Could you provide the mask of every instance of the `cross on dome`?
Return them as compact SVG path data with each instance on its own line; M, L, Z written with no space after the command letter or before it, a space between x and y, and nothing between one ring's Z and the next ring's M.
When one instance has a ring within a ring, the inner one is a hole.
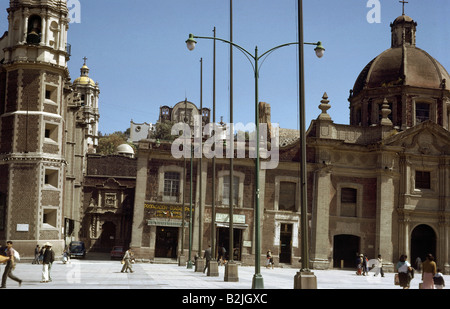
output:
M408 2L403 0L398 2L402 3L402 15L405 15L405 4L408 3L410 2Z

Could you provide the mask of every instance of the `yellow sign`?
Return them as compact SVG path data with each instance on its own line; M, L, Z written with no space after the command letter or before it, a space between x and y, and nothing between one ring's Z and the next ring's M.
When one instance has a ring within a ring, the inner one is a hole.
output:
M144 208L151 211L151 217L166 218L182 219L182 212L183 208L182 205L169 205L159 204L145 203ZM184 207L185 211L185 217L188 218L189 216L190 209L189 205ZM194 208L192 210L194 213Z

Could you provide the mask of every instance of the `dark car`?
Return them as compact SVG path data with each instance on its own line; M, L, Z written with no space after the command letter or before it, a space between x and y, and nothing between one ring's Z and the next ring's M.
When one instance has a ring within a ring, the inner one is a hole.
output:
M115 259L117 258L122 259L124 255L125 251L123 246L114 246L110 253L110 255L111 259Z
M78 257L85 258L86 252L85 246L84 242L80 241L72 241L69 245L69 251L70 257Z

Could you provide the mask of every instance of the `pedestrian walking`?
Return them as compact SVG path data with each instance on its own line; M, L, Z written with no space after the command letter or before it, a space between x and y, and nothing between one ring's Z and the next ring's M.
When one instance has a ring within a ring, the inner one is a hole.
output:
M410 285L410 282L412 278L412 268L410 264L407 260L407 256L405 255L401 255L401 256L398 263L397 264L397 269L399 281L399 285L405 289L409 289Z
M363 272L363 276L369 275L368 274L369 268L368 261L369 261L366 255L364 255L363 258L362 266Z
M34 251L34 258L32 262L32 264L39 264L40 247L41 246L37 245Z
M383 265L383 261L381 255L378 255L378 259L377 257L378 263L376 273L375 272L374 276L378 276L378 274L381 274L381 277L384 277L384 272L382 267Z
M209 268L210 262L212 258L212 250L210 245L207 246L209 247L205 250L204 254L204 258L206 261L205 266L203 272L204 273Z
M440 269L437 269L437 271L433 278L435 288L438 289L443 289L445 287L445 283L444 279L443 274L442 274Z
M364 258L363 254L359 254L361 255L357 256L356 262L357 270L356 274L358 275L362 275L363 273L363 256Z
M225 263L225 258L226 250L224 246L222 245L223 246L219 247L218 253L218 257L217 262L218 262L220 266L221 265Z
M70 262L70 258L68 253L67 250L64 250L62 257L63 264L67 264L65 263Z
M434 289L434 283L433 278L437 272L437 267L435 261L434 263L434 258L432 254L427 254L426 259L422 264L422 282L423 280L422 288L425 289Z
M43 256L45 251L45 246L42 246L42 247L39 252L39 264L42 264L43 260Z
M415 261L415 266L417 267L415 267L417 271L421 271L422 265L422 261L420 257L417 257Z
M6 281L8 277L13 280L19 283L19 287L21 286L22 282L22 280L15 276L12 272L15 268L16 264L15 259L15 251L13 248L13 242L11 241L7 241L6 258L6 265L2 278L2 283L0 288L6 288Z
M272 250L268 250L266 254L266 268L270 268L270 265L272 265L272 270L274 267L273 257L271 251Z
M131 273L135 272L132 269L132 261L134 257L134 256L130 247L125 253L123 258L122 261L123 266L121 272L128 272L128 268L130 270L130 274Z
M43 265L42 274L42 278L41 283L45 283L50 282L52 281L51 276L51 268L55 257L54 252L52 249L52 244L48 242L44 245L45 249L45 250L43 254L43 259L42 261Z

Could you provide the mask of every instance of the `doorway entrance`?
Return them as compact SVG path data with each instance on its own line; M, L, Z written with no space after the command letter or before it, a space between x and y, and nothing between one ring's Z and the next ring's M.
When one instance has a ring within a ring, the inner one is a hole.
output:
M178 237L178 227L165 227L157 226L156 229L155 257L177 259Z
M291 264L292 252L292 238L293 224L283 224L282 222L280 229L280 247L279 262L282 263Z
M416 267L415 261L419 256L422 262L425 260L426 255L430 253L436 258L436 235L433 229L429 225L422 224L415 227L411 234L411 264Z
M337 268L341 268L341 261L343 261L343 267L348 268L354 268L356 265L356 254L360 251L359 247L360 241L360 237L352 235L335 235L333 245L333 267Z
M102 231L100 239L100 248L106 251L111 250L115 244L116 226L113 222L109 221L106 221L102 226Z
M216 256L219 257L218 251L221 247L225 247L226 250L225 259L229 261L229 243L230 239L229 234L229 228L225 227L218 227L216 233ZM233 261L241 261L242 241L242 230L235 228L233 232L233 244L234 252Z

